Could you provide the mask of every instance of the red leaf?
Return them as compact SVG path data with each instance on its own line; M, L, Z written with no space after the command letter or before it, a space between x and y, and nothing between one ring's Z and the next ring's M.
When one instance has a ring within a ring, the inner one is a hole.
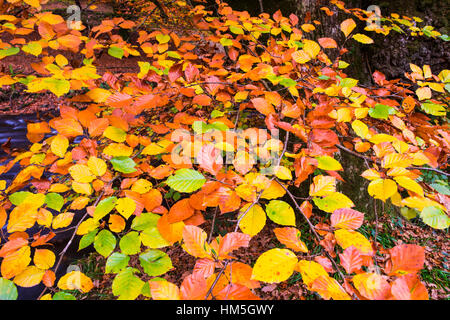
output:
M359 211L348 208L343 208L334 211L330 218L332 226L336 228L341 228L353 230L358 229L362 225L364 218L364 213L359 212Z
M225 257L226 255L234 250L238 249L242 247L248 247L249 242L251 238L249 235L237 232L229 232L231 233L227 233L221 241L219 247L219 257Z
M353 246L349 246L351 247L346 248L342 254L339 254L340 260L341 265L343 266L347 273L348 274L350 274L361 269L363 262L360 252Z
M420 280L416 274L407 274L395 280L392 284L391 291L394 297L398 300L428 300L429 298L427 290L423 283Z
M424 248L420 246L413 244L402 244L395 247L389 250L391 258L386 267L386 272L390 275L403 275L409 273L415 273L422 269L425 259L425 255Z
M181 296L183 300L204 300L206 296L208 290L207 283L204 276L200 273L193 273L186 277L183 281L180 288Z

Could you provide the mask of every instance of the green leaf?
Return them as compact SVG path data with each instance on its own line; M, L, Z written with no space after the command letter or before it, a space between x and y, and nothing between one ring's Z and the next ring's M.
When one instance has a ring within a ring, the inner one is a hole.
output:
M416 217L418 213L419 212L415 209L406 207L402 207L400 210L401 215L405 217L406 219L410 220Z
M95 220L99 220L106 216L107 214L113 210L115 206L117 201L117 197L108 197L108 198L101 200L95 208L93 217Z
M438 193L449 196L450 194L450 190L447 183L446 182L441 180L438 180L433 183L430 184L430 186L438 192Z
M70 90L71 85L69 81L63 79L49 78L45 78L42 80L43 86L44 88L50 91L56 95L58 97L59 97L69 92Z
M144 230L148 228L157 226L157 223L160 217L161 216L153 213L143 212L145 213L141 213L141 215L134 218L131 225L131 229L135 230L140 231Z
M329 156L323 156L315 158L318 160L318 168L324 170L330 170L334 171L341 170L343 169L342 165L336 160L333 158Z
M383 119L388 119L388 116L396 113L396 110L392 107L386 105L380 104L376 104L374 108L370 108L369 110L369 114L372 118Z
M294 226L296 225L295 214L291 206L287 203L283 201L279 200L271 200L266 207L266 212L268 217L273 221L281 225Z
M105 273L118 273L127 267L130 259L130 257L124 254L118 252L114 252L111 256L109 256L106 262L105 271Z
M18 295L18 291L17 288L13 282L9 280L4 278L0 278L0 300L17 300Z
M124 53L123 49L118 47L112 46L108 49L108 54L116 58L121 59L123 58Z
M129 267L119 273L114 279L112 285L112 290L114 295L119 296L118 300L133 300L137 298L141 293L141 291L144 285L143 281L134 275L136 269Z
M428 114L434 115L437 116L445 116L446 114L446 110L444 106L440 104L428 103L422 103L421 105L421 109Z
M231 46L233 45L233 41L230 39L226 38L222 38L221 37L220 42L222 45L222 46L226 47L224 46Z
M339 61L338 66L339 69L343 69L347 68L350 64L344 61Z
M283 77L279 84L285 87L295 87L297 84L298 83L294 80L290 78L285 78Z
M94 243L94 247L98 253L105 257L105 258L109 256L113 251L115 249L116 243L116 239L114 235L109 231L105 229L101 230L95 238Z
M119 157L115 157L110 160L113 166L114 170L121 172L126 174L136 172L136 167L135 169L136 163L130 158L125 156L121 156Z
M11 47L11 48L0 50L0 59L4 59L2 58L9 56L14 55L20 52L20 49L16 47Z
M244 32L242 28L236 26L230 25L229 28L230 31L235 34L244 34Z
M56 193L47 193L45 197L45 202L47 205L47 207L55 210L59 212L63 206L64 204L64 199L60 194Z
M183 168L176 171L175 175L170 176L166 181L167 185L176 191L190 193L195 191L201 188L206 181L205 177L200 173L192 169Z
M87 247L93 243L95 239L95 237L98 231L98 229L96 229L82 236L79 243L79 247L78 250L81 250Z
M152 249L140 255L139 258L140 263L143 268L145 273L146 273L150 276L158 276L164 274L173 268L172 263L170 258L167 254L160 250L154 250Z
M160 248L162 248L170 245L170 242L163 238L160 233L157 227L158 226L152 226L142 231L140 235L140 238L144 246L155 249Z
M139 233L135 231L131 231L121 238L120 243L119 241L119 246L123 254L132 255L136 254L140 252L141 242L139 235Z
M156 39L160 44L164 44L169 42L171 38L170 35L164 34L159 33L159 34L156 35Z
M103 132L103 136L104 136L116 142L124 142L126 139L127 133L123 129L112 126L110 126Z
M313 197L313 201L317 207L321 210L331 213L338 209L345 208L349 208L355 205L353 203L346 195L336 192L333 193L322 198Z
M21 191L13 193L9 197L9 199L13 205L17 206L21 204L26 198L32 194L31 192L25 191Z
M366 44L370 44L374 42L371 38L363 34L357 33L352 36L352 38L361 43Z
M450 226L450 219L447 214L442 211L441 209L433 206L429 206L427 207L426 207L421 211L420 216L425 224L426 224L430 226L435 229L445 229Z
M224 112L217 110L213 110L211 113L211 118L215 118L224 116Z
M56 293L55 293L52 299L53 300L76 300L75 296L67 292L61 291Z
M351 78L345 78L341 80L340 85L342 87L346 87L351 88L356 86L358 82L358 80Z

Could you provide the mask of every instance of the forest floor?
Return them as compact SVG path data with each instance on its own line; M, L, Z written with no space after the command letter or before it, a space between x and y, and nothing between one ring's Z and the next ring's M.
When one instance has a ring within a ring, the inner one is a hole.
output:
M425 249L425 266L420 275L428 290L430 299L435 300L450 300L450 246L448 240L448 232L433 229L415 220L409 221L399 217L393 217L387 213L378 220L377 240L378 245L384 249L389 249L401 243L422 245ZM105 273L106 258L92 251L87 257L74 262L89 276L93 279L94 289L86 294L81 294L77 291L72 292L79 299L114 299L111 288L114 275ZM301 273L294 273L288 281L278 284L262 284L260 288L254 289L254 293L263 300L316 300L321 299L318 295L309 291L301 280ZM285 247L271 240L275 236L269 234L275 225L269 221L264 229L250 241L249 247L237 251L235 255L242 262L250 264L263 252L275 247ZM167 249L162 248L172 259L173 265L182 266L172 270L163 276L167 280L179 286L184 278L191 273L196 259L187 253L179 246L173 246ZM232 230L232 224L227 222L227 216L223 215L216 225L215 234ZM367 222L360 230L365 236L372 239L376 232L375 227L376 222L372 220ZM311 239L303 239L311 251L309 255L305 255L305 259L311 259L315 252L320 252L320 247ZM211 228L211 219L207 219L201 226L205 231L210 232ZM137 257L133 263L132 259L130 265L140 269ZM302 231L302 238L308 235L306 223ZM138 299L146 299L142 295ZM150 280L150 278L141 280Z
M425 266L420 275L427 288L431 299L436 300L450 300L450 265L448 231L435 230L416 221L407 221L402 218L385 214L377 221L368 221L361 232L370 238L374 237L377 223L377 242L385 249L391 248L398 244L405 243L417 244L425 247L426 255ZM27 93L23 87L4 86L0 91L0 116L56 112L65 99L56 97L50 93ZM87 257L74 262L94 281L94 289L87 294L81 294L77 291L72 293L82 299L114 299L111 289L113 274L105 274L105 265L106 259L91 251ZM302 281L299 273L295 273L288 281L280 284L268 284L254 290L254 294L265 300L298 300L319 299L317 295L308 291ZM184 251L179 245L168 248L163 248L172 259L173 265L182 266L167 273L164 278L178 285L192 270L195 259ZM242 262L250 263L262 252L280 245L269 239L274 239L273 235L268 235L273 229L270 222L257 236L253 237L248 248L238 251L237 255ZM117 60L104 53L95 63L99 68L99 74L107 70L111 70L115 73L119 73L125 70L137 72L138 68L136 61L143 59L135 58ZM0 60L0 70L12 74L21 73L32 74L36 72L30 67L30 63L39 61L31 61L28 55L19 54ZM224 230L216 230L215 234L225 231L232 226L226 222L227 216L223 215L217 224ZM104 5L95 9L101 13L108 14L112 12L111 7ZM201 227L208 233L211 229L211 219L207 219ZM320 248L310 239L304 239L309 248ZM46 9L64 9L64 5L58 6L50 2ZM302 234L308 235L306 225ZM136 257L135 266L138 267L138 262ZM91 249L85 248L86 253Z

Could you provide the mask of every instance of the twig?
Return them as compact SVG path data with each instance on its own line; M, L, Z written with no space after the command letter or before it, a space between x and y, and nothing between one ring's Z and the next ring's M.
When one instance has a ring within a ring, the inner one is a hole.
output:
M311 230L318 241L320 243L321 239L317 232L316 231L314 226L306 215L304 215L294 196L292 194L278 179L275 179L278 183L286 192L292 200L298 211L299 210L300 211L307 222ZM325 249L324 251L325 253L328 257L344 281L345 277L344 275L341 271L339 267L332 257L331 256Z

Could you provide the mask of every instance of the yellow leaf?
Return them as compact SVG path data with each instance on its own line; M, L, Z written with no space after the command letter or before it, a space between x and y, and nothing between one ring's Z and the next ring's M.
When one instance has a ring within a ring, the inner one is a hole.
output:
M156 143L152 143L148 145L143 149L142 154L145 155L156 155L167 152L166 151L166 148L173 142L171 142L167 140L162 140Z
M51 251L47 249L36 249L33 259L34 263L38 268L43 269L45 270L50 268L54 265L55 261L55 254Z
M98 176L102 176L106 173L107 167L107 166L104 160L101 159L93 156L91 156L88 161L87 163L90 170L94 175Z
M358 33L353 35L353 38L357 41L364 44L370 44L374 42L371 38L363 34Z
M79 271L72 271L72 272L65 274L58 282L58 287L63 290L79 290L85 293L90 291L93 287L93 284L90 278L88 277L83 273Z
M107 146L103 151L103 153L109 156L114 157L118 157L122 156L129 157L133 152L133 148L130 147L122 143L112 143Z
M384 142L392 142L397 140L396 138L390 135L386 134L376 134L371 137L370 137L369 141L375 144L378 144Z
M87 183L91 182L95 179L95 175L93 175L88 166L81 164L75 164L69 168L69 172L73 179L77 182L83 183Z
M96 229L99 225L99 221L96 220L92 218L88 218L80 224L76 232L77 235L84 235Z
M287 168L283 166L277 166L274 168L275 176L282 180L292 180L292 176L291 171Z
M328 276L328 274L323 267L323 266L318 263L314 261L302 260L300 260L296 266L296 270L300 272L302 276L302 280L306 285L309 289L311 286L316 279L321 276Z
M50 228L53 217L52 213L48 210L41 208L40 208L37 214L36 218L36 222L40 225L41 225L45 226Z
M309 192L311 196L323 196L327 195L336 191L336 178L332 176L328 176L318 175L313 178L313 184L310 185L310 192Z
M45 270L43 270L35 266L29 266L14 278L14 283L19 286L22 287L33 287L40 283L45 273Z
M408 155L404 154L391 153L384 156L384 157L381 164L383 168L388 168L401 167L405 168L409 166L413 163L413 159Z
M333 158L329 156L323 156L315 158L318 160L318 168L324 170L338 171L343 169L342 165L336 160Z
M371 180L375 180L380 179L381 176L379 172L373 169L367 169L360 175L366 179Z
M423 197L424 194L423 191L422 187L415 181L408 177L404 176L396 176L398 177L394 177L394 179L398 184L406 189L418 194L419 196Z
M421 87L416 90L416 94L419 100L423 100L430 99L432 95L431 89L428 87Z
M360 120L356 120L352 122L352 127L356 134L363 139L366 138L369 132L369 129L367 125L361 121Z
M259 256L253 268L251 280L257 280L269 283L278 283L287 280L293 273L298 260L295 254L291 251L287 249L283 249L275 248L276 249L271 249L265 252Z
M104 103L111 94L108 90L100 88L96 88L86 93L86 97L87 96L96 103Z
M318 54L320 51L320 47L318 43L314 41L305 39L305 40L301 41L305 44L304 45L302 49L312 58L315 58Z
M446 208L444 206L437 202L425 197L419 197L413 196L415 197L409 197L402 200L402 205L417 209L421 211L426 207L430 206L434 206L443 210L444 211L446 211Z
M292 57L296 63L303 64L311 60L311 58L307 52L303 50L299 50L292 53Z
M344 250L350 246L354 246L361 254L366 255L373 255L373 250L371 244L361 233L351 230L343 229L339 229L334 232L336 241Z
M393 180L389 179L376 179L371 182L368 187L368 191L370 195L377 199L382 199L380 200L384 201L393 195L397 192L397 185Z
M12 210L10 214L9 219L7 226L7 232L12 233L18 231L25 231L30 228L35 224L37 216L37 209L33 207L33 204L27 203L23 203Z
M317 278L316 278L311 287L311 290L316 292L320 294L323 298L328 300L331 298L334 300L351 300L351 298L348 294L339 284L336 279L332 278L328 276L323 275Z
M55 217L54 218L52 222L52 228L54 229L63 228L69 226L73 219L74 215L74 213L70 212L66 212L60 214Z
M180 300L181 298L180 291L178 287L174 284L165 280L158 281L154 280L156 281L149 281L152 298L152 299L157 300Z
M55 61L60 68L61 66L61 68L68 64L68 60L63 55L59 54L55 57Z
M103 137L104 136L116 142L118 142L120 143L125 141L126 139L127 134L126 133L123 129L112 126L108 126L103 133Z
M344 33L345 37L349 37L348 36L353 30L356 26L356 24L353 19L347 19L343 21L340 26L341 31Z
M31 250L29 246L25 246L13 252L6 255L2 261L1 266L1 273L3 278L9 279L21 273L29 264L31 260L30 256Z
M115 209L126 219L127 219L133 214L136 208L136 203L133 199L129 198L120 198L119 200L118 198Z
M63 184L59 183L56 183L51 185L48 191L50 192L61 193L65 192L65 191L69 190L69 187Z
M286 191L284 189L277 181L273 180L272 180L270 184L267 188L264 188L262 193L261 196L262 199L269 199L267 200L275 199L279 198L285 195Z
M140 179L133 183L131 190L140 194L143 194L149 192L152 187L152 183L149 181L145 179Z
M68 140L65 136L58 134L53 139L51 143L51 150L53 153L61 158L64 158L66 152L69 145L69 141Z
M266 215L262 207L256 204L249 210L239 223L239 227L243 233L253 236L260 232L266 223ZM240 209L240 213L238 219L240 218L243 213L247 211L247 210L251 204L247 204Z
M81 183L76 181L72 181L72 189L76 192L82 194L90 195L92 192L92 188L90 184L88 183Z

